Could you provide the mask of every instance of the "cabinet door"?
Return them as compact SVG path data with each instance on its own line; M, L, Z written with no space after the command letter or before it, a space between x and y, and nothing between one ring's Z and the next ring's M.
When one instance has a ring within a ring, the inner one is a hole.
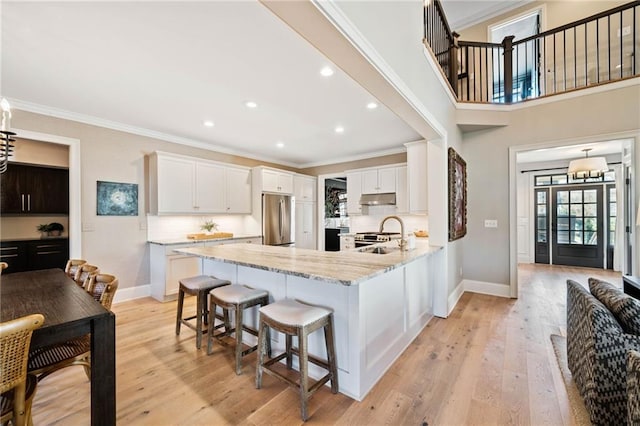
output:
M391 193L396 191L396 167L391 167L389 168L378 169L378 192L383 193Z
M293 194L293 186L294 188L293 179L293 174L285 173L278 173L278 192L285 194Z
M200 260L198 257L183 255L171 255L166 257L166 272L165 295L172 295L178 293L179 285L179 280L186 277L195 276L200 274Z
M272 192L279 192L279 173L275 171L269 170L262 170L262 187L263 191Z
M362 207L360 204L360 198L362 194L362 172L353 172L347 174L347 213L350 215L357 215L362 213Z
M407 166L396 167L396 213L408 213L409 211L408 189L407 186Z
M294 195L298 201L316 202L316 180L315 178L300 176L294 176Z
M363 172L362 173L362 186L361 193L366 194L376 193L380 192L378 182L378 170L368 170Z
M158 186L157 190L158 194L158 213L191 213L195 211L194 207L195 185L195 161L178 158L172 158L160 157L158 160Z
M8 263L8 268L1 272L3 274L26 271L27 269L27 243L23 241L6 241L1 243L0 244L0 261Z
M308 202L297 202L295 207L296 211L296 248L315 249L315 211L316 203Z
M240 213L251 214L251 197L252 193L251 174L251 170L245 169L228 167L226 170L226 212L231 213Z
M4 214L19 213L23 213L24 209L23 205L25 202L24 198L26 182L26 175L23 166L12 164L8 164L7 170L2 174L0 176L0 212Z
M68 239L52 239L50 240L45 239L37 241L28 241L28 270L38 270L54 268L64 269L69 256Z
M196 198L195 208L198 213L220 213L226 211L225 194L225 168L219 165L201 162L196 162L196 183L195 188Z
M26 201L27 209L28 213L41 214L68 214L69 210L69 173L67 169L61 169L38 167L29 167L28 176L28 183L29 189Z

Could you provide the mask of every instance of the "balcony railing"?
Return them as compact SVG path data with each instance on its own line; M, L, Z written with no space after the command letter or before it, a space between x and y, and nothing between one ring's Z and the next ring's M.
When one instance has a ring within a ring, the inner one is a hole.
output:
M547 96L633 77L640 75L640 59L636 53L640 48L640 1L635 1L572 23L519 40L510 35L500 43L493 43L458 41L458 35L450 31L440 1L434 0L425 7L424 19L425 25L424 41L432 50L459 101L490 103L510 103Z

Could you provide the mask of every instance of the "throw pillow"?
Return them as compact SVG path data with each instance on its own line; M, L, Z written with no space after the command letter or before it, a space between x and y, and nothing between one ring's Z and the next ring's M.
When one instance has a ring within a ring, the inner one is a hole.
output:
M630 333L636 335L640 335L640 301L626 294L620 289L609 283L593 278L589 278L589 286L591 293L609 309L620 323L626 333Z

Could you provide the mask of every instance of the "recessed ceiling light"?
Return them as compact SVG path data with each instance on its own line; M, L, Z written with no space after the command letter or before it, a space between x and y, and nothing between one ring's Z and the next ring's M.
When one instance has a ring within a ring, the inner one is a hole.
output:
M207 120L203 122L203 125L207 127L214 127L215 123L213 121Z
M280 149L284 148L284 143L280 141L276 143L276 147Z
M244 104L249 108L256 108L258 106L256 102L252 101L248 101Z
M326 66L322 68L320 72L322 76L328 77L334 74L334 73L333 69L327 66Z
M344 133L345 128L341 126L337 126L334 130L335 130L335 132L340 134L343 133Z
M374 102L370 102L365 106L369 109L374 109L378 107L378 104Z

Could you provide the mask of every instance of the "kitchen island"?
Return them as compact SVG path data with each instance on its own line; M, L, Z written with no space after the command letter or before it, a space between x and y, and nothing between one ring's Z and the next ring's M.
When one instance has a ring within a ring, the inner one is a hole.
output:
M202 262L202 272L236 283L267 290L271 301L292 298L308 303L328 307L334 310L335 335L340 392L361 401L375 384L433 316L433 285L441 275L441 248L429 246L428 241L419 241L414 250L401 252L395 243L386 243L389 254L377 254L352 251L344 252L324 252L297 248L256 245L230 245L176 249L178 253L199 256ZM323 333L314 333L309 338L309 352L326 359ZM279 350L284 347L284 336L272 333L272 345ZM257 309L253 309L245 316L247 324L257 327ZM310 364L310 377L322 377L324 371Z

